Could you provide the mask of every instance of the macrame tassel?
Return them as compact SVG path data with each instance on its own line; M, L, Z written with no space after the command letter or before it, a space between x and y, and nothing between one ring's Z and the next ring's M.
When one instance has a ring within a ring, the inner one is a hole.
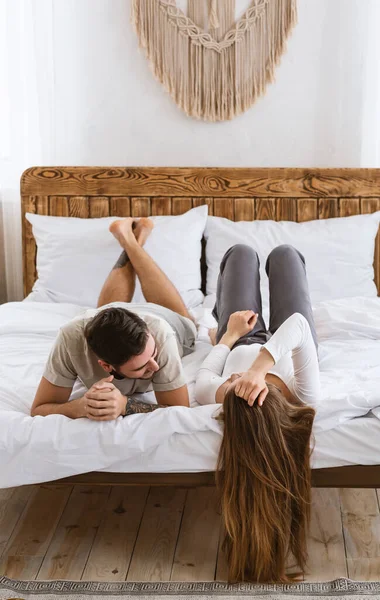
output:
M132 20L141 45L144 49L156 76L187 115L209 121L222 121L231 119L247 110L265 90L268 83L274 80L275 69L286 46L286 41L297 19L296 0L254 0L244 16L233 26L235 0L219 0L217 6L219 27L215 27L215 19L208 33L198 25L206 22L208 6L210 18L213 0L189 0L188 6L192 19L177 8L175 0L132 0Z
M233 28L235 20L235 0L208 0L209 4L209 31L213 38L218 41L222 40L226 33Z
M217 4L217 0L209 0L209 28L211 29L215 29L219 28L220 24L219 22ZM224 6L222 9L223 10Z
M195 23L202 31L207 27L206 8L206 4L204 0L188 0L187 5L187 12L189 19Z

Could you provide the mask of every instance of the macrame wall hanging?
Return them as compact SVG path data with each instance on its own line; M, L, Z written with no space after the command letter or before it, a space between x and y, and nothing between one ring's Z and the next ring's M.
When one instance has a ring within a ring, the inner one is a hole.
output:
M285 49L286 40L297 19L296 0L254 0L242 17L235 23L235 0L187 0L187 16L177 5L176 0L132 0L132 19L141 45L145 50L156 76L187 115L208 121L222 121L231 119L247 110L265 90L268 83L274 80L275 69Z

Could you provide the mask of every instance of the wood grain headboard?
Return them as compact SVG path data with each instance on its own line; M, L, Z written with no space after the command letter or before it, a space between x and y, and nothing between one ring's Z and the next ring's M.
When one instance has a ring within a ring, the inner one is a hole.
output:
M203 204L209 204L209 213L236 221L261 219L303 221L375 212L380 209L380 169L356 169L194 168L158 167L152 168L122 167L35 167L24 171L21 180L24 281L24 295L29 294L36 279L36 247L31 226L25 219L25 212L47 215L89 218L112 216L127 216L176 215ZM380 232L378 234L374 259L376 284L380 295ZM351 247L355 250L355 239Z

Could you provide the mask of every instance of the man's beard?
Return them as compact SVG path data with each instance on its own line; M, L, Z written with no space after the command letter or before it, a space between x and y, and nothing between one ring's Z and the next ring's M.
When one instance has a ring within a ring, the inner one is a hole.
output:
M110 375L113 375L116 380L121 380L125 379L125 376L113 369L110 373Z
M126 378L126 376L113 369L110 373L110 375L113 375L116 380L122 380ZM151 378L153 374L153 372L148 373L150 374L141 377L135 378L138 379L144 379L146 380Z

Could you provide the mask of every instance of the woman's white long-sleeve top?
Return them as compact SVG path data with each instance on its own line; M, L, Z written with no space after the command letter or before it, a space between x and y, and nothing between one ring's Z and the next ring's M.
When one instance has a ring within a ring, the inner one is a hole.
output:
M278 376L286 385L292 394L308 405L317 406L320 400L320 382L318 357L308 321L299 313L293 313L278 329L264 345L259 344L243 345L238 346L231 351L226 345L221 344L215 345L197 373L195 393L197 402L201 404L215 403L215 395L218 388L234 373L240 373L248 370L262 348L266 348L273 358L275 364L268 372Z

